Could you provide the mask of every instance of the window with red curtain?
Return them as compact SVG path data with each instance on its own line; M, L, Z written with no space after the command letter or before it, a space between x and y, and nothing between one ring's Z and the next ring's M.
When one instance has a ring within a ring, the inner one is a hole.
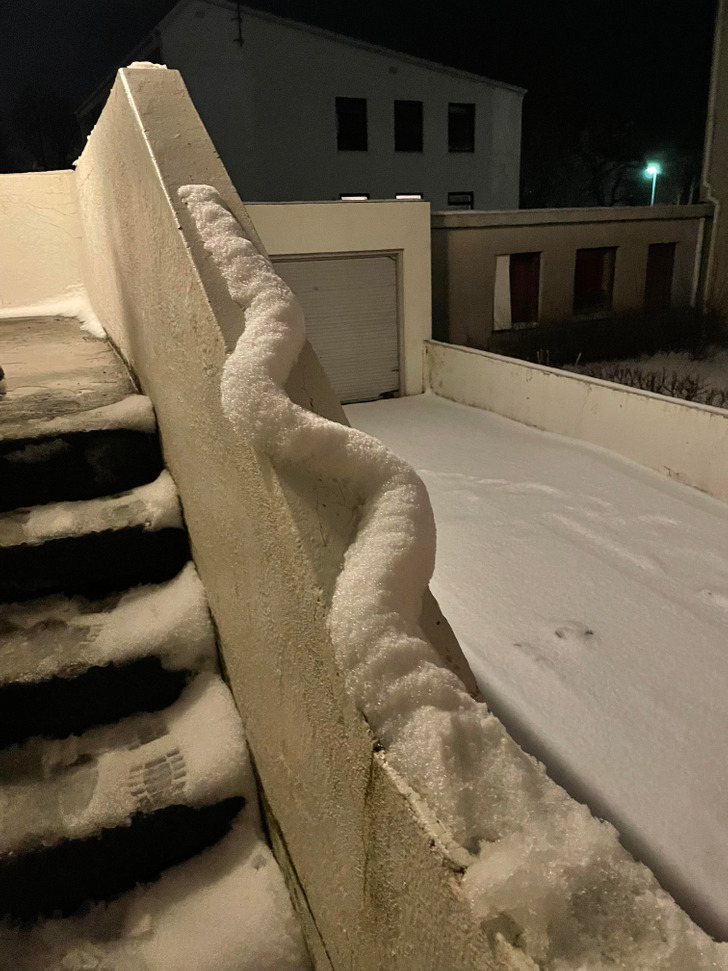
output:
M612 305L612 297L616 248L612 247L580 248L576 253L573 310L574 314L587 314L610 310Z
M539 312L540 252L510 254L510 278L511 320L513 324L534 322L538 320Z

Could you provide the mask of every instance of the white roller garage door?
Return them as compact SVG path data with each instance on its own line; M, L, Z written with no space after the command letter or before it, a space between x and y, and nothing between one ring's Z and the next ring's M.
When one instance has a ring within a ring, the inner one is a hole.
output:
M298 297L305 315L307 335L323 366L335 391L343 403L371 400L399 390L399 356L396 265L396 256L368 256L273 260L278 272Z

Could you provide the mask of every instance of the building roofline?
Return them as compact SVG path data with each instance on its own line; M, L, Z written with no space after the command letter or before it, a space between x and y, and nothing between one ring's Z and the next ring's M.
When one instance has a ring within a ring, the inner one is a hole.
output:
M436 71L463 79L507 90L524 96L527 89L519 86L494 80L487 77L455 68L367 42L302 22L245 6L241 4L240 9L243 15L279 24L322 37L336 42L368 51L433 71ZM180 0L159 22L156 29L161 29L165 24L178 16L193 0ZM220 7L235 13L239 5L231 0L194 0L212 6Z
M452 67L360 40L322 28L245 6L240 4L240 11L245 15L292 28L419 67L469 81L510 91L523 96L527 93L525 88ZM123 59L123 66L136 59L138 55L164 26L175 19L193 2L199 2L237 12L238 6L233 0L181 0L149 31L148 31ZM116 74L116 69L104 77L86 98L74 110L78 118L107 93Z

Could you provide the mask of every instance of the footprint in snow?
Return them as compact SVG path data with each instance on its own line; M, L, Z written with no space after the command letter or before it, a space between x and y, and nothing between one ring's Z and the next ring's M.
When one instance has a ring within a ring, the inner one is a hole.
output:
M552 668L557 664L583 649L589 649L595 642L595 633L593 629L581 621L565 621L544 629L539 637L526 642L517 642L513 645L520 649L537 663Z
M728 591L715 591L708 589L704 589L700 591L699 596L703 601L714 605L725 610L728 610Z

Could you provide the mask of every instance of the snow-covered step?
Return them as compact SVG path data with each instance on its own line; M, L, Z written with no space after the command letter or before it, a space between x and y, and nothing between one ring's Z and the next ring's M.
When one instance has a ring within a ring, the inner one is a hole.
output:
M121 665L92 666L76 677L51 679L38 683L11 683L0 688L0 750L37 736L47 739L62 739L72 734L80 734L94 727L112 723L138 712L153 712L167 707L177 699L188 681L188 673L184 671L171 671L164 668L158 657L143 658Z
M116 721L135 712L160 710L175 701L185 684L189 673L216 669L217 655L214 633L203 589L193 565L190 561L176 578L162 585L138 587L95 603L79 598L52 597L0 607L0 748L37 736L55 739L82 732L95 725Z
M177 804L149 813L136 813L127 825L101 831L90 838L62 843L48 849L36 849L0 862L0 915L10 922L29 924L41 917L57 914L69 915L84 909L91 903L110 900L140 884L156 880L167 869L199 853L222 838L244 806L243 797L231 797L200 808Z
M148 812L181 802L198 808L242 793L245 747L242 726L229 689L215 672L203 672L189 684L174 704L162 712L137 714L118 723L57 741L34 739L0 753L0 859L39 846L47 848L65 840L84 839L104 829L126 825L136 811Z
M81 411L47 420L37 418L0 427L0 511L62 500L79 500L126 491L156 478L163 467L151 401L142 395L131 395L116 403L87 411Z
M174 484L166 469L152 482L119 495L87 500L53 503L0 513L0 603L25 600L53 593L99 597L134 585L163 582L177 574L189 557L189 548Z
M247 757L243 763L246 779L244 790L246 805L221 840L194 857L165 871L155 883L142 885L107 904L98 904L83 914L41 921L30 931L0 923L0 952L10 968L37 971L50 969L114 968L120 971L167 971L187 968L202 971L304 971L310 967L298 924L292 910L282 875L263 837L257 820L255 780Z
M54 742L35 739L0 753L0 912L27 918L53 904L50 910L74 908L86 898L102 899L158 874L163 869L218 839L244 803L246 752L241 723L230 692L217 674L204 671L183 692L177 701L163 712L136 715L113 725ZM131 871L124 858L135 862Z
M72 678L93 666L122 665L150 656L157 656L168 671L197 671L215 667L217 660L215 637L204 591L193 563L189 560L175 578L160 584L140 586L114 594L100 601L90 601L80 597L53 596L15 604L0 604L0 635L3 641L0 656L0 688L13 682L31 684L55 678Z

